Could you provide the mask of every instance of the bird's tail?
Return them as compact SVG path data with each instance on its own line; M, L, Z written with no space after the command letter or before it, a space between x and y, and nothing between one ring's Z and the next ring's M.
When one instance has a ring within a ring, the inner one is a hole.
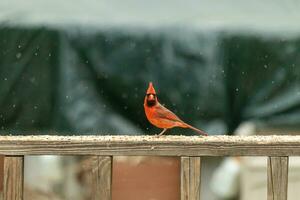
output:
M184 123L184 124L186 127L184 128L189 128L204 136L208 136L209 135L205 132L192 126L188 124Z

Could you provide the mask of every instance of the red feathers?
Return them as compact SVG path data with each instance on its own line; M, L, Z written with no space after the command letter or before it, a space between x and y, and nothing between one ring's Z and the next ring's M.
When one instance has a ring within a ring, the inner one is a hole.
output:
M158 135L161 135L168 129L175 127L188 128L192 129L202 135L208 135L205 132L196 128L191 126L192 125L187 124L180 119L172 112L160 104L158 101L155 90L153 86L152 82L150 82L149 85L144 101L144 107L146 116L150 123L159 128L163 128L163 131Z

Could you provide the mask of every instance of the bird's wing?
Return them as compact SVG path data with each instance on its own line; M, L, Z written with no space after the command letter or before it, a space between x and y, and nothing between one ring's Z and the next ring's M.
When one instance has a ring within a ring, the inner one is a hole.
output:
M174 113L166 108L160 104L159 103L156 107L154 115L158 118L165 119L175 122L182 122L182 120L177 117Z

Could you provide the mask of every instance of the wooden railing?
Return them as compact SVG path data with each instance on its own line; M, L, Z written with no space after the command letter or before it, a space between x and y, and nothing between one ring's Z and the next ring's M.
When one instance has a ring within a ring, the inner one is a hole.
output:
M29 155L87 155L94 156L93 163L93 183L94 199L111 200L111 181L112 157L121 155L130 156L144 155L145 156L177 156L181 157L181 200L200 200L200 194L201 156L268 156L268 180L267 184L268 192L268 200L287 200L288 168L288 156L300 156L300 136L249 136L245 137L231 136L213 136L203 137L193 136L189 137L185 136L164 136L160 137L150 136L0 136L0 155L4 155L4 200L19 200L23 199L23 186L24 176L23 172L24 162L24 156Z

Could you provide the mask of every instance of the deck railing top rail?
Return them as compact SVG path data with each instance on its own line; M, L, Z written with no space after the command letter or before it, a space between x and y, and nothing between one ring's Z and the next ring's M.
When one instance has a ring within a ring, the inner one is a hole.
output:
M5 200L23 200L24 174L24 155L93 155L92 170L91 169L93 199L112 200L112 194L111 189L113 156L124 155L144 155L167 156L181 156L181 171L180 175L181 179L181 200L200 200L201 160L201 156L268 156L268 200L287 200L288 170L288 156L300 156L300 136L249 136L245 137L235 136L210 136L206 137L196 136L189 137L185 136L164 136L160 137L154 136L45 136L0 136L0 154L4 155L4 184L3 195Z
M64 136L42 135L37 135L33 136L0 136L0 154L3 155L99 155L104 156L133 155L179 156L300 156L300 136L210 136L206 137L196 136L164 136L160 137L154 136Z

